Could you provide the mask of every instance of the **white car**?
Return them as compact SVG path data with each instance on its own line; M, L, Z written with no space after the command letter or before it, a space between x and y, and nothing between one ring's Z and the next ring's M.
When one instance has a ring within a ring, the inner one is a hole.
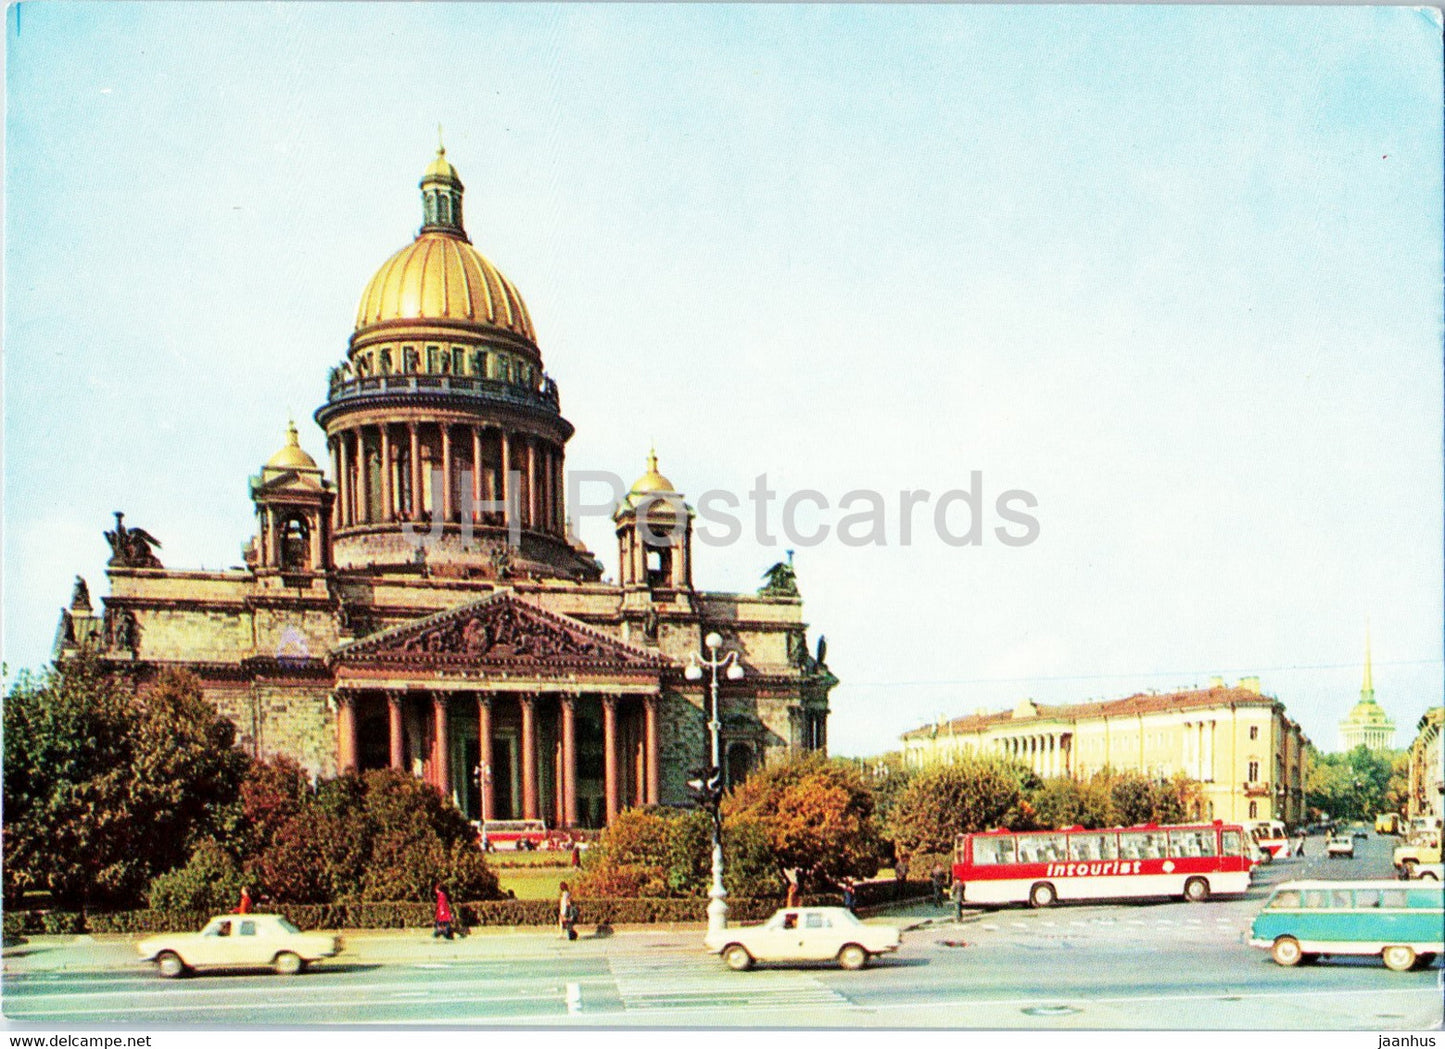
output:
M709 950L720 955L729 968L740 971L750 968L755 961L768 962L818 961L836 960L844 969L862 969L872 956L897 950L900 943L900 931L894 926L863 924L851 911L841 907L798 907L780 909L763 925L736 927L706 934L705 943Z
M1326 856L1331 857L1354 857L1354 841L1352 836L1346 834L1330 837L1326 843Z
M270 967L284 976L301 972L308 963L336 955L341 949L341 937L323 933L303 933L283 916L272 914L230 914L212 918L199 933L166 934L147 938L136 944L142 960L155 962L162 977L178 977L193 969L209 967Z

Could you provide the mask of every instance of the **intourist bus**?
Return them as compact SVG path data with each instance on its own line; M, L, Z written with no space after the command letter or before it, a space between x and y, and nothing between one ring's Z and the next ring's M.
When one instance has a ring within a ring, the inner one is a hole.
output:
M1219 893L1242 893L1249 887L1251 864L1243 826L1215 823L1169 826L1146 825L1112 829L1015 832L999 831L960 835L955 848L954 878L962 884L964 902L985 904L1029 903L1036 908L1071 899L1118 899L1153 896L1178 896L1195 903Z
M1284 822L1277 820L1261 820L1250 824L1250 831L1257 846L1264 855L1264 862L1269 862L1274 859L1283 858L1289 856L1289 840Z

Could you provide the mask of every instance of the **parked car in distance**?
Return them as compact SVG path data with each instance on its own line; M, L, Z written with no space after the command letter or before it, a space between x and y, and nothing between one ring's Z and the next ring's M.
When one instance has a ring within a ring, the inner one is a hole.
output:
M1326 855L1331 858L1338 857L1354 857L1354 840L1352 836L1338 835L1329 838L1326 842Z
M1431 835L1419 835L1410 839L1405 843L1396 847L1392 857L1393 864L1402 877L1409 879L1415 866L1423 864L1438 864L1442 862L1442 856L1439 838Z
M1251 925L1248 944L1267 950L1280 966L1294 966L1322 956L1364 955L1380 957L1386 967L1398 972L1430 965L1445 948L1445 911L1440 883L1403 885L1397 881L1316 880L1287 882L1278 886Z
M837 961L844 969L862 969L871 957L898 950L900 942L900 931L894 926L863 924L849 909L838 907L782 908L762 925L735 927L708 933L704 941L709 950L720 955L729 968L739 971L748 969L756 962Z
M1445 864L1439 863L1432 864L1417 864L1411 869L1411 874L1414 879L1439 882L1445 879L1445 873L1441 873L1445 868Z
M162 977L174 978L199 968L241 968L270 967L283 976L302 972L308 964L338 954L342 946L340 936L323 933L303 933L283 916L272 914L230 914L213 918L197 933L164 934L143 939L136 945L142 960L155 962Z
M1356 824L1351 827L1350 832L1352 838L1360 840L1368 840L1369 836L1369 828L1364 824Z

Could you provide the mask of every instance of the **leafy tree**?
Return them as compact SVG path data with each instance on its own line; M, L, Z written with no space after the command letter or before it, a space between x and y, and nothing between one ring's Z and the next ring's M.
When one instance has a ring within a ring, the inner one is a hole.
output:
M1407 788L1408 752L1383 750L1373 751L1361 745L1348 752L1322 754L1309 747L1305 785L1307 807L1340 820L1369 819L1379 812L1400 811Z
M1021 768L993 758L967 758L950 765L939 766L920 772L897 799L888 830L897 848L906 853L951 854L958 834L994 828L1026 829L1034 825L1034 813L1024 794Z
M195 677L179 672L164 672L153 688L138 698L90 658L79 658L39 678L27 676L18 681L4 705L5 763L4 776L6 887L10 893L29 888L48 890L60 906L129 905L140 900L154 874L184 862L198 839L218 830L249 759L234 749L234 730L202 697Z
M874 818L873 798L856 766L848 762L810 754L758 770L723 800L723 822L743 818L754 821L765 829L780 878L784 869L797 868L804 877L832 885L847 877L869 877L876 873L884 845Z
M708 814L700 811L684 811L653 807L623 809L587 853L583 872L576 887L579 894L604 896L681 897L704 892L710 880L710 831Z

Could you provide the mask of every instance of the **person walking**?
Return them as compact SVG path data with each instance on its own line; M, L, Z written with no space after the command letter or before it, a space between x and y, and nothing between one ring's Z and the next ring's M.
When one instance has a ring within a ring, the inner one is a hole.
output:
M562 881L559 885L559 897L558 914L559 926L569 941L575 941L577 937L575 926L577 918L577 910L572 898L568 883Z
M453 937L453 926L454 916L448 896L441 884L436 884L435 889L434 938L443 937L450 941Z
M1294 856L1299 857L1305 857L1306 834L1302 829L1298 834L1294 851Z
M936 908L943 907L945 890L947 883L947 874L941 864L935 863L930 873L930 884L932 892L932 905Z
M240 892L240 898L235 913L240 914L248 914L252 912L253 904L252 898L248 887L243 886Z
M956 878L952 882L950 894L955 910L955 922L962 922L964 904L964 885L962 881Z

